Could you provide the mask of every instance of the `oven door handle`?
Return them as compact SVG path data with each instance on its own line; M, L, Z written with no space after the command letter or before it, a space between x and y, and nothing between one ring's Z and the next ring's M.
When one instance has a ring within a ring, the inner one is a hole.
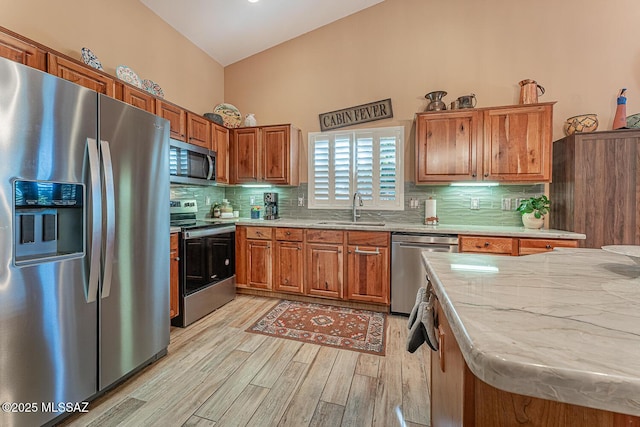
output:
M232 232L235 232L235 226L236 225L232 224L228 226L210 228L206 228L193 230L183 231L182 236L184 240L186 240L211 236Z

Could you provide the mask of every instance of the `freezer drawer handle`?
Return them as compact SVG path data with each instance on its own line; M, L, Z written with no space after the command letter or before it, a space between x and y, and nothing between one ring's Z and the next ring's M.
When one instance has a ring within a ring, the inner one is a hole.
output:
M100 270L101 224L100 217L101 203L100 188L99 159L97 145L97 141L91 138L87 138L87 147L89 163L89 182L91 189L92 206L91 221L91 246L89 258L89 276L87 293L86 298L87 302L96 302Z
M108 141L101 140L100 146L101 150L104 174L105 201L106 219L106 230L105 247L103 281L101 297L105 298L109 297L110 293L112 278L112 266L114 257L115 243L115 194L112 162L111 157L109 143Z

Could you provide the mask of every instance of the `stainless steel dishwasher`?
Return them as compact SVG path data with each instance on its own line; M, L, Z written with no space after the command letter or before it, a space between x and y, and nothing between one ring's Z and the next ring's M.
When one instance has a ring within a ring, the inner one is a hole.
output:
M427 234L405 233L392 233L391 265L391 313L409 314L414 306L418 289L426 284L426 272L421 255L423 251L434 252L458 252L458 236L454 234Z

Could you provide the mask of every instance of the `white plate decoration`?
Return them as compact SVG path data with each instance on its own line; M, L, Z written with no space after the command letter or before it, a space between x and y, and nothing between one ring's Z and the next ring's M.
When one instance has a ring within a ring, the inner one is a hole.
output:
M161 87L156 83L151 80L147 79L143 79L142 81L142 85L145 90L161 98L164 98L164 93Z
M89 48L83 47L81 50L81 54L83 62L87 65L99 70L103 70L103 68L100 61L99 61L97 57Z
M231 104L221 103L214 108L213 113L219 114L222 118L225 127L230 128L236 128L240 127L242 121L242 117L239 111L236 107Z
M124 81L132 85L142 89L143 87L140 79L136 73L132 69L128 67L123 65L119 65L116 69L116 74L119 79Z

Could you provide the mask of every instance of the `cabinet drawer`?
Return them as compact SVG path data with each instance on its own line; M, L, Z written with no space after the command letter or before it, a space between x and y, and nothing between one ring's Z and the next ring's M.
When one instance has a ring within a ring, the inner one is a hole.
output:
M518 243L517 239L505 237L466 236L459 236L459 248L460 252L489 253L493 254L518 255Z
M550 239L520 239L519 244L519 255L525 255L545 252L552 251L556 247L578 247L578 243L576 240Z
M303 241L303 229L289 228L277 228L275 232L276 240L283 241Z
M307 242L332 243L344 243L344 231L335 231L312 229L306 229L306 238Z
M272 240L272 233L273 229L270 227L246 227L246 239Z
M348 244L355 245L366 245L380 247L389 247L389 232L374 232L354 231L350 231L346 233L348 234L347 238Z

